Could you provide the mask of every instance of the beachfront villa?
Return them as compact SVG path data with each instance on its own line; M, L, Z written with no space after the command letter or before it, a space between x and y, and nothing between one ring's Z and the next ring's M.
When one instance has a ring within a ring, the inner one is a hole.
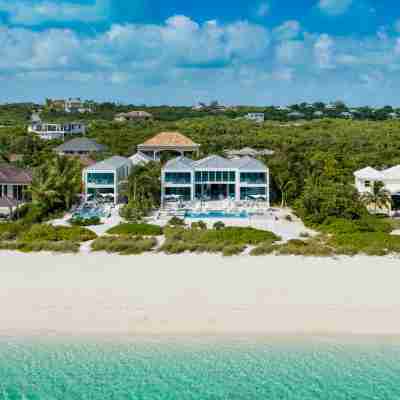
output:
M228 159L216 155L212 155L197 161L181 156L166 163L162 171L162 200L162 204L169 200L179 199L184 202L197 200L208 201L229 199L234 201L263 200L269 207L269 169L260 161L251 157Z
M27 189L32 181L32 175L30 171L18 168L8 164L0 165L0 215L9 215L20 205L28 201Z
M132 167L132 161L128 158L118 156L114 156L84 169L82 174L83 190L84 199L87 201L98 196L108 199L116 204L120 203L122 192L122 185L126 182Z
M379 170L375 169L369 166L357 171L354 173L355 179L355 186L360 194L372 192L375 182L382 182L385 189L391 194L392 200L391 210L400 210L400 165L398 165L387 169Z

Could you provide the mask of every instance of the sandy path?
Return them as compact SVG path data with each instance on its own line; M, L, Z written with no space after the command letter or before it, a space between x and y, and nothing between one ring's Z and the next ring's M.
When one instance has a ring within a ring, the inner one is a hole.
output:
M292 257L245 257L225 258L209 255L190 255L176 256L154 255L123 257L97 254L70 256L35 254L24 255L2 252L0 256L0 334L38 334L48 333L71 334L215 334L213 333L240 334L311 333L400 334L400 260L388 258L343 258L339 260Z

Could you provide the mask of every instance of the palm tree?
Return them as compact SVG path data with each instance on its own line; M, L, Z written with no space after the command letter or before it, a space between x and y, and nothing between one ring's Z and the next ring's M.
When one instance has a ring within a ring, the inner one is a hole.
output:
M389 209L392 200L390 192L386 190L383 183L378 181L373 183L371 192L367 192L361 195L361 199L366 207L374 206L374 212L376 213L378 209L384 208Z

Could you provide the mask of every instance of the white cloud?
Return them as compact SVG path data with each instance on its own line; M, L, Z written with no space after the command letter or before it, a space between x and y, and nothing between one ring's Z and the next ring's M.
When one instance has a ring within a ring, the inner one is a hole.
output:
M270 11L270 7L269 3L265 2L261 2L257 7L256 11L256 15L259 17L264 17L268 15Z
M352 4L354 0L319 0L318 6L321 11L329 15L339 15L345 13Z
M45 22L66 22L71 21L94 22L103 20L107 18L109 8L110 4L110 0L95 0L94 5L84 5L68 2L57 2L50 0L43 0L31 2L26 0L0 0L0 11L7 13L9 21L13 24L28 26L38 25Z
M305 47L303 42L299 41L289 40L290 41L281 42L276 48L276 55L278 63L285 64L291 64L302 63L304 60L304 55Z
M299 22L295 20L290 20L285 22L281 25L274 29L273 32L274 36L279 40L286 40L296 38L299 34L301 30L301 27Z
M329 69L334 68L334 61L333 57L334 43L333 39L327 34L321 34L318 38L314 45L314 54L317 65L322 69Z
M395 31L398 33L400 33L400 19L396 21L395 20L394 27Z

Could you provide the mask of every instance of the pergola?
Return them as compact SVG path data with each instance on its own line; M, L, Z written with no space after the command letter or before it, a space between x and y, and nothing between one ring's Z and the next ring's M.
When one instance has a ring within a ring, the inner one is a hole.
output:
M183 156L187 153L192 152L198 153L200 145L195 143L189 138L185 136L178 132L161 132L152 138L141 144L137 146L137 150L149 156L155 160L159 160L159 154L163 151L174 151L178 153Z

